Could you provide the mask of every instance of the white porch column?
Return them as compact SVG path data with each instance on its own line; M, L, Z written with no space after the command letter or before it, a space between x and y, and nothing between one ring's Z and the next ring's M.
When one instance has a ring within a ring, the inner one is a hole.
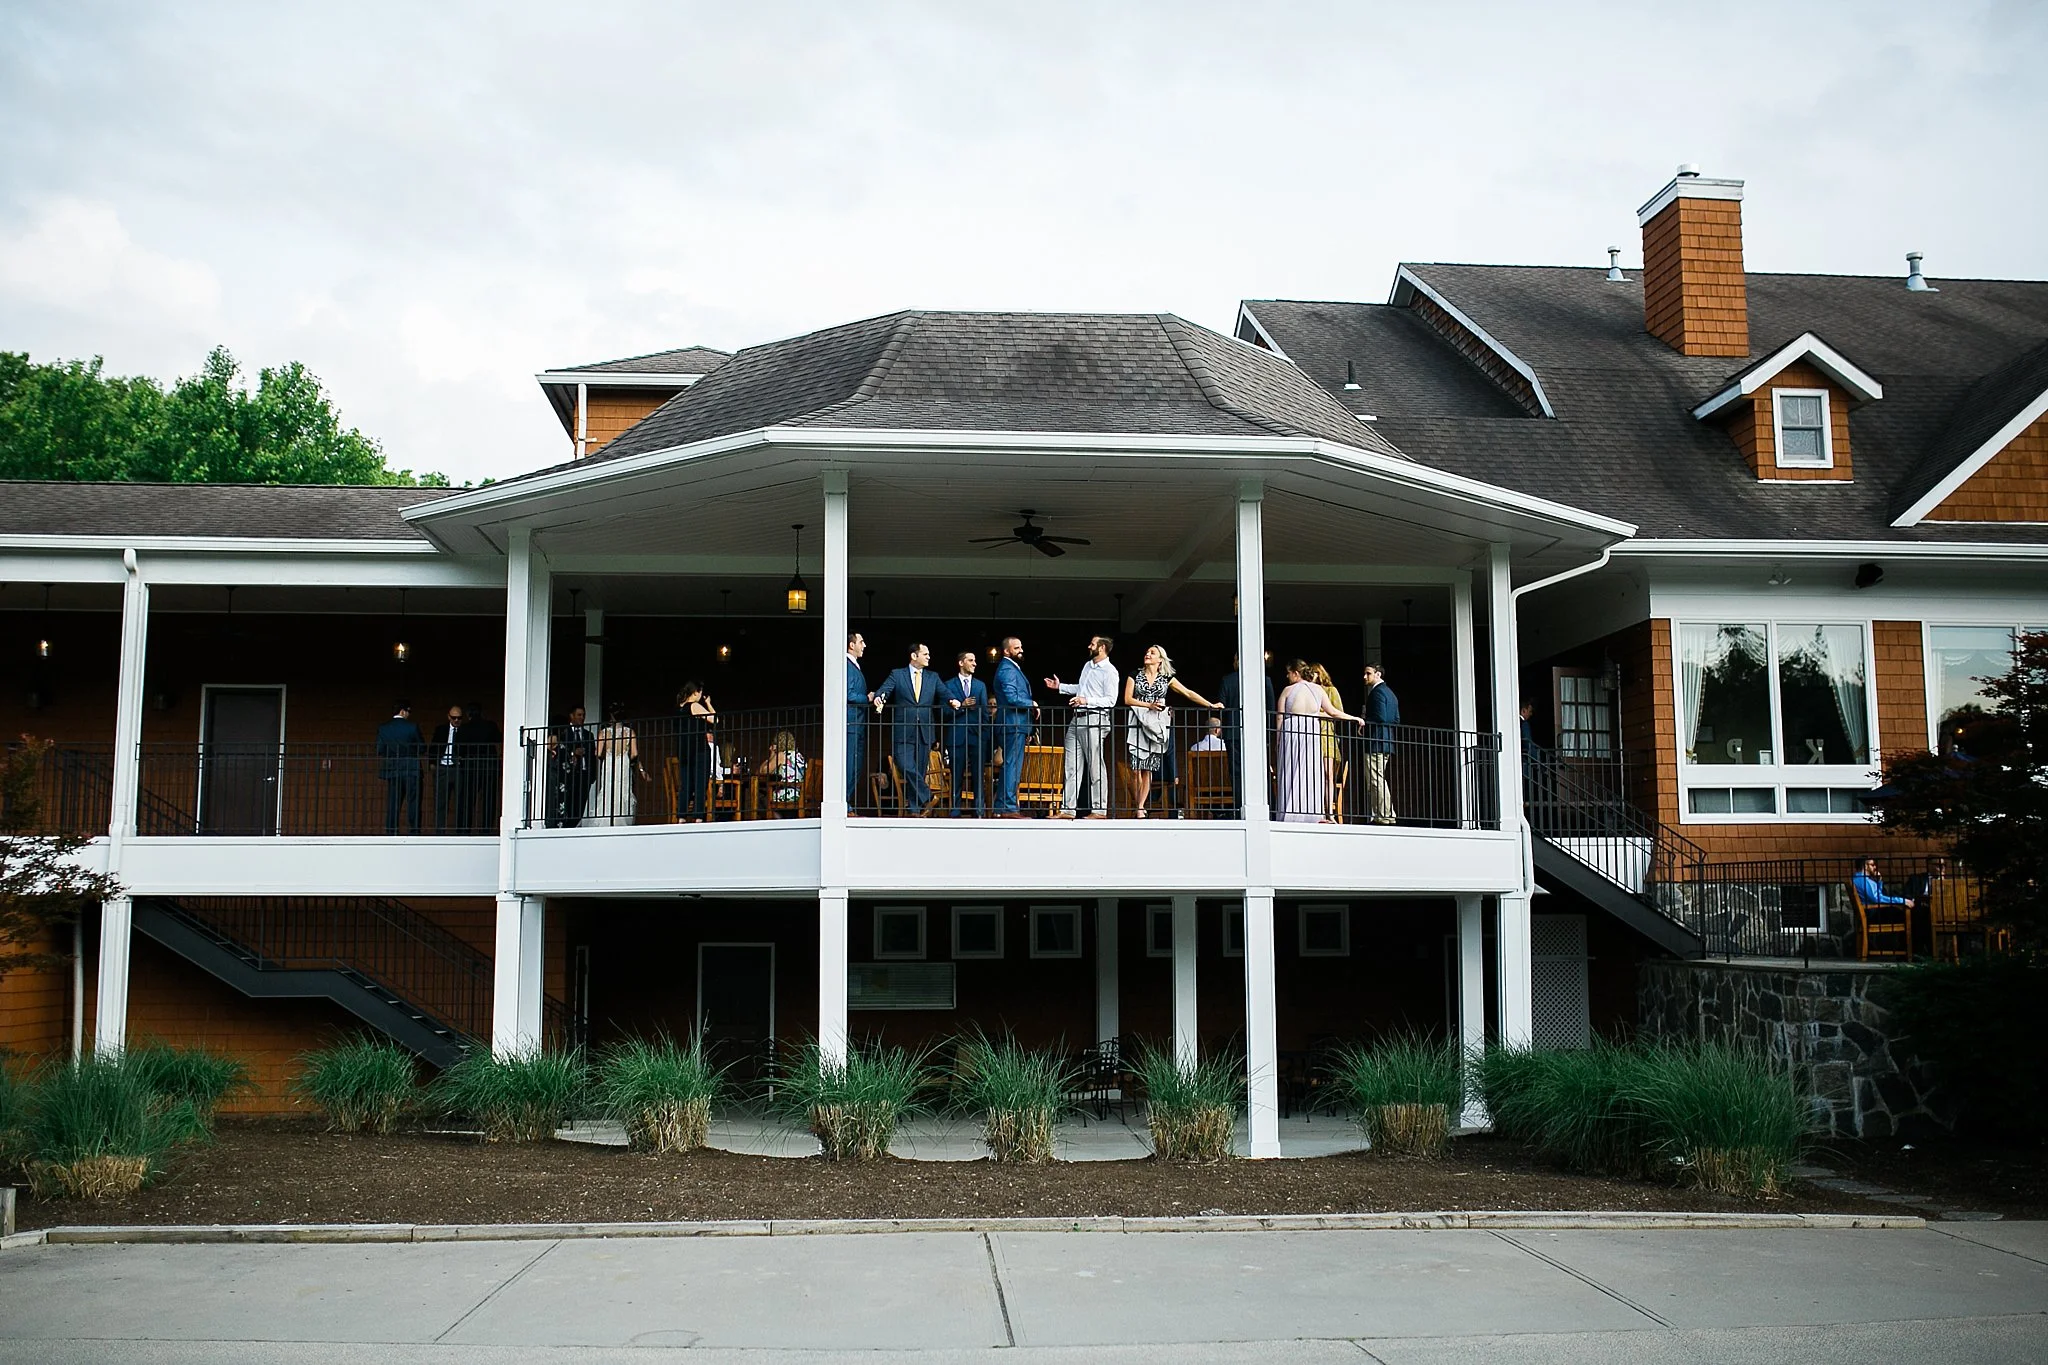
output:
M1478 681L1476 671L1476 632L1472 585L1469 574L1461 574L1452 591L1454 666L1454 728L1462 734L1472 734L1478 730ZM1475 808L1482 802L1483 794L1476 782L1478 775L1471 767L1471 755L1469 750L1462 756L1458 797L1461 828L1469 828L1475 825Z
M835 1066L845 1062L849 1048L848 993L848 895L844 889L821 891L819 898L819 1015L818 1040L822 1057L827 1065Z
M98 984L94 1028L94 1052L101 1057L118 1057L125 1048L127 1025L132 927L132 902L126 896L106 899L101 905L101 938L98 967Z
M1249 1153L1253 1157L1279 1157L1274 895L1270 888L1247 889L1244 900L1244 957L1246 985L1246 1047Z
M588 722L593 725L604 724L604 644L594 641L603 634L604 612L600 607L585 610L583 627L584 635L583 660L584 680L583 703Z
M1483 932L1483 897L1476 895L1462 895L1457 898L1458 1007L1457 1034L1461 1054L1466 1061L1467 1092L1461 1120L1463 1127L1480 1127L1490 1122L1482 1101L1476 1091L1473 1065L1483 1053L1486 1045Z
M1491 713L1500 737L1498 788L1502 828L1519 832L1524 880L1520 892L1500 897L1496 937L1499 1040L1504 1046L1525 1046L1532 1038L1533 1022L1530 898L1533 887L1533 862L1529 832L1522 802L1522 761L1519 720L1518 653L1508 543L1491 543L1487 554L1489 633L1492 668Z
M1236 529L1236 557L1242 734L1240 739L1245 789L1238 794L1241 811L1255 833L1246 842L1253 866L1247 870L1250 881L1264 882L1270 876L1263 865L1267 848L1263 829L1270 812L1268 758L1271 719L1265 707L1265 650L1262 521L1263 483L1256 479L1244 479L1239 484Z
M503 893L498 896L493 981L492 1051L504 1057L536 1051L543 1041L544 899Z
M1175 895L1172 899L1172 1013L1173 1053L1176 1063L1184 1069L1192 1067L1198 1059L1199 1043L1197 1004L1197 974L1198 946L1196 899L1193 895Z
M1527 1047L1533 1039L1533 991L1531 951L1531 898L1525 894L1499 896L1496 935L1498 965L1496 1006L1500 1044L1505 1047Z
M1096 1042L1120 1037L1119 947L1118 936L1120 916L1118 898L1104 897L1096 901Z

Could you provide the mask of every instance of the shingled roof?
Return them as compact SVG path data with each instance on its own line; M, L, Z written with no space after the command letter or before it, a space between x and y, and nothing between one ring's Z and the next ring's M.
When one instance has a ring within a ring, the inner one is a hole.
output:
M1234 436L1275 435L1318 438L1399 458L1398 449L1280 358L1171 315L898 312L745 349L585 462L612 460L762 427Z
M732 358L730 353L710 347L690 346L637 356L558 368L554 373L583 373L595 376L607 373L697 375L707 374Z
M1892 278L1750 274L1747 279L1752 354L1747 358L1687 358L1644 331L1641 279L1611 282L1600 268L1411 264L1406 269L1535 371L1556 418L1533 416L1405 307L1280 300L1247 300L1246 311L1332 397L1380 418L1378 428L1410 457L1482 480L1635 521L1644 537L1982 540L1983 526L1891 528L1895 492L1938 480L1955 431L1976 420L1977 385L2004 366L2017 372L2048 336L2048 282L1942 280L1939 292L1910 292ZM1689 411L1755 362L1808 330L1827 337L1883 382L1884 397L1850 412L1855 480L1764 482L1753 477L1723 427L1691 418ZM2000 527L1998 540L2048 540L2040 528ZM1342 388L1347 359L1355 366L1360 389Z
M410 487L0 481L0 535L55 535L147 538L170 537L212 537L268 539L425 540L400 514L402 509L449 496L459 490Z

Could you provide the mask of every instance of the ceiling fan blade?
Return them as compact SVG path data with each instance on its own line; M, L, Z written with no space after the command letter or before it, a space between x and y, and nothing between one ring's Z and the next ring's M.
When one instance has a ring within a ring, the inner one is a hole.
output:
M988 541L984 544L984 548L997 548L1004 545L1016 543L1020 543L1014 537Z
M1041 538L1031 543L1034 547L1044 554L1050 557L1056 557L1063 556L1066 552L1060 545L1053 543L1049 538Z
M1016 536L994 537L972 538L966 543L975 544L1004 544L1015 540Z
M1086 539L1054 536L1045 536L1040 538L1042 542L1055 542L1070 545L1086 546L1093 545L1091 541Z

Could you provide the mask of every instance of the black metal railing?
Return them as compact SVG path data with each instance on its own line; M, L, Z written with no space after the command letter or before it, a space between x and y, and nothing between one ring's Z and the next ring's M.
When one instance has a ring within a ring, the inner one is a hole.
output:
M495 743L470 744L441 755L427 749L401 754L381 753L371 744L289 742L283 745L200 745L145 743L139 750L138 832L144 835L263 836L364 836L388 834L481 835L496 832L500 802L500 746Z
M112 788L112 745L38 741L33 745L34 769L29 798L35 803L34 831L39 833L93 838L108 833ZM23 740L6 743L3 757L11 764L30 749ZM0 789L0 815L11 826L19 816L8 804L9 794Z
M1359 725L1320 717L1281 714L1275 724L1273 814L1280 821L1455 828L1498 828L1498 734L1398 725Z
M2007 947L2005 936L1984 922L1980 878L1946 857L1895 855L1878 858L1881 895L1913 901L1910 907L1872 898L1859 910L1852 884L1863 868L1863 858L1839 857L1719 861L1702 864L1688 881L1660 888L1664 910L1698 933L1710 956L1818 959L1952 959Z
M821 707L812 706L655 717L595 726L532 727L522 732L525 777L522 813L523 827L605 827L671 823L817 817L823 776Z
M1547 839L1625 892L1653 908L1669 914L1668 902L1660 897L1659 887L1695 880L1707 856L1703 848L1644 811L1633 798L1636 770L1620 755L1564 755L1550 749L1523 753L1523 803L1534 836Z

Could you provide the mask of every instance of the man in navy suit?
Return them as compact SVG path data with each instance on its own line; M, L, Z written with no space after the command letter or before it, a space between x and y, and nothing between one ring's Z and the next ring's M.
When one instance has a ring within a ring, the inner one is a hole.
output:
M409 806L411 834L420 835L422 822L420 761L424 750L424 740L410 713L410 701L401 699L396 702L393 716L379 726L375 741L378 775L387 785L386 834L398 834L402 816Z
M861 633L855 632L848 636L846 652L847 686L846 696L847 712L846 797L850 811L857 806L857 793L863 770L866 709L874 697L867 687L859 662L865 650L865 642Z
M1223 740L1228 751L1233 793L1232 817L1241 816L1244 784L1242 747L1243 721L1243 675L1238 654L1232 654L1233 671L1223 679L1220 690L1220 699L1224 721ZM1262 672L1265 702L1262 723L1270 725L1274 714L1275 698L1272 680Z
M946 723L946 747L952 774L951 814L958 816L962 790L972 793L980 800L980 777L988 758L987 689L975 676L978 661L973 650L965 650L956 655L956 676L947 679L941 687L942 718Z
M1006 637L1002 643L1002 654L994 675L995 738L1002 754L1002 766L991 813L997 816L1019 818L1018 793L1025 746L1032 726L1036 708L1030 683L1022 667L1023 648L1019 637Z
M926 772L929 755L935 744L941 682L930 670L930 649L921 642L911 647L906 666L893 671L874 695L873 703L879 713L885 705L891 707L891 754L904 787L905 802L911 814L923 816L932 798Z

